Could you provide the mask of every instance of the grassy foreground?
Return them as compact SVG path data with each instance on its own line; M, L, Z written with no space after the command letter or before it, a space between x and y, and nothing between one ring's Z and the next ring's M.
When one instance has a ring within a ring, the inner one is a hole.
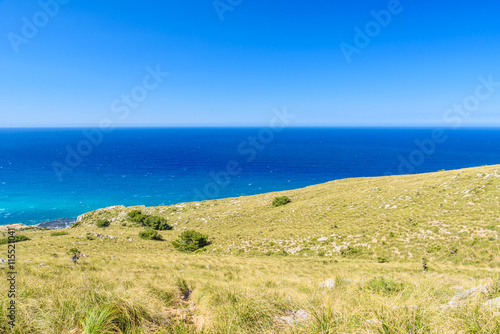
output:
M500 165L415 175L340 180L291 191L161 207L112 207L88 213L72 228L64 229L67 234L51 235L54 231L29 229L16 232L31 239L16 244L17 268L17 321L14 329L7 324L8 282L2 278L0 285L0 332L11 333L353 333L498 333L500 329L500 310L483 306L484 301L500 296L498 273L500 268L499 232ZM127 220L127 213L134 209L166 218L174 230L160 231L164 241L142 240L137 236L143 228ZM195 254L179 253L171 244L184 229L192 229L209 235L211 244ZM459 291L491 282L488 292L466 300L459 308L441 308ZM74 266L67 251L75 247L86 255ZM283 206L272 207L273 198L287 195L293 201ZM110 227L99 228L94 224L101 219L110 219ZM113 237L87 238L88 232L104 234ZM321 287L321 283L334 277L335 286ZM7 258L7 245L2 245L0 257ZM303 319L293 315L303 309L308 316ZM424 271L421 264L422 256L427 259L428 270Z

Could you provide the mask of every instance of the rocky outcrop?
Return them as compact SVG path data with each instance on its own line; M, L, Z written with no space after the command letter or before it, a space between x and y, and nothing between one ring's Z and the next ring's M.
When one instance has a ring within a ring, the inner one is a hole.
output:
M115 237L111 235L107 235L98 233L92 233L95 237L100 238L115 239Z
M309 319L311 313L303 309L299 309L301 310L295 311L291 310L287 311L287 315L283 316L276 316L276 319L283 324L290 325L298 323L305 322Z
M327 280L321 283L320 282L319 288L324 288L333 289L335 286L336 282L335 278L331 278Z
M483 305L487 307L500 309L500 297L496 297L498 298L491 299L485 302Z
M112 206L85 213L77 217L76 222L80 222L84 220L87 216L91 216L97 213L102 212L109 211L117 209L122 210L126 208L125 206L121 205L114 205L116 206ZM145 206L140 206L143 207Z
M463 306L467 300L469 300L475 297L478 297L482 295L486 295L492 291L492 284L485 284L461 292L452 297L450 301L446 304L440 307L443 309L455 308Z

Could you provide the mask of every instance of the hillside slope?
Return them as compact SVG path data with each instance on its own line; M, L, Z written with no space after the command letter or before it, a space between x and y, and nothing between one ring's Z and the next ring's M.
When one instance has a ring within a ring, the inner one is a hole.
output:
M368 258L382 257L391 260L415 259L419 261L426 254L432 258L465 263L499 263L498 232L500 225L499 203L500 189L500 166L487 166L459 170L413 175L366 178L344 179L296 190L252 196L156 207L117 207L98 210L84 215L78 224L89 225L102 218L111 219L114 225L127 221L126 213L134 209L139 209L146 213L165 217L175 228L174 233L163 233L167 240L173 239L183 229L196 229L211 236L212 244L206 250L210 252L268 254L285 251L291 255L352 256ZM279 207L271 206L273 197L285 195L292 199L292 203Z
M0 258L0 272L15 270L15 298L7 297L12 281L0 282L0 333L150 334L247 334L422 333L500 333L500 303L499 254L498 244L500 165L428 174L340 180L291 191L161 207L107 208L85 214L73 227L54 231L21 226L15 233L22 241L15 244L16 256L15 269ZM139 239L139 233L145 229L126 217L134 209L166 218L174 229L161 231L164 241ZM184 229L193 229L210 235L211 244L196 253L182 253L171 244ZM287 195L293 202L274 208L271 203L277 195ZM12 300L16 303L14 328L8 322ZM75 248L83 254L75 264L70 257ZM110 227L97 227L100 219L110 219ZM1 248L7 259L7 244ZM426 268L419 262L426 257Z

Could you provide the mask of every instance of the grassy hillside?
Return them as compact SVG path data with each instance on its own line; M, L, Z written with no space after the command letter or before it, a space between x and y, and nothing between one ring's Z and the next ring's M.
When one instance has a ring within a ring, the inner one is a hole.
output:
M20 333L390 333L497 333L500 329L500 320L496 310L482 306L484 301L500 295L497 280L500 252L498 247L500 179L500 165L452 171L444 171L428 174L340 180L296 190L245 197L159 207L107 208L85 214L74 226L55 236L54 231L30 229L16 232L31 239L17 243L17 327L12 331L6 321L7 293L0 293L0 331ZM129 220L127 213L138 209L143 213L166 218L173 230L159 231L165 241L141 240L138 235L144 228ZM171 244L187 228L209 235L211 244L194 254L178 252ZM490 284L487 292L477 295L459 308L441 309L457 292L485 283ZM74 247L88 256L73 264L68 251ZM293 201L283 206L272 207L273 198L287 195ZM95 224L104 218L111 221L110 227L98 228ZM335 279L335 286L319 287L327 279ZM423 271L421 257L427 258L428 271ZM0 288L7 292L7 282L3 279ZM296 315L306 313L304 320ZM107 236L95 237L95 233Z
M163 233L166 239L171 240L183 229L194 229L210 235L213 243L206 251L212 253L250 254L254 255L280 252L284 249L289 255L337 257L343 251L345 256L353 256L367 259L381 257L394 261L419 260L426 253L431 260L448 261L465 264L476 263L494 266L500 263L500 258L495 258L498 252L497 242L500 225L499 205L500 187L500 166L492 166L427 174L373 178L345 179L291 191L170 206L141 208L115 208L98 210L85 215L80 225L91 226L98 218L112 219L114 227L127 222L126 213L134 209L139 209L146 213L165 217L175 228L174 233ZM274 208L271 204L275 196L285 195L292 199L292 203ZM133 237L138 233L131 226L130 234L126 227L123 232ZM322 237L328 237L324 243L317 240Z

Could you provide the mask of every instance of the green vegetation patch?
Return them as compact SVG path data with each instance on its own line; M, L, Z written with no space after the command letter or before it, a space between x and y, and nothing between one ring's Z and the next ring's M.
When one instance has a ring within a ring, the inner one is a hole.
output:
M97 221L96 224L97 227L102 228L109 227L110 225L110 221L106 219L101 219Z
M128 217L130 221L141 224L141 226L147 227L154 230L171 230L172 226L169 225L167 220L162 217L143 214L140 210L134 210L128 213Z
M142 239L149 240L156 240L160 241L164 239L162 237L156 230L150 229L146 229L148 230L142 231L139 233L139 237Z
M12 238L10 242L18 242L31 240L29 238L23 235L16 235L12 241ZM9 243L9 239L7 238L4 238L0 239L0 245L3 244L7 244Z
M292 201L289 197L285 196L281 196L279 197L275 197L272 203L273 206L276 207L288 204L289 203Z
M69 233L65 231L53 231L55 232L51 232L50 236L61 236L68 235Z
M188 252L192 252L202 248L209 244L208 240L208 236L192 230L186 230L180 235L178 240L172 242L172 245L177 249L181 251Z
M398 292L404 289L404 284L400 282L395 281L391 279L382 277L376 277L371 280L366 284L366 288L373 291L378 292L383 292L385 293Z

